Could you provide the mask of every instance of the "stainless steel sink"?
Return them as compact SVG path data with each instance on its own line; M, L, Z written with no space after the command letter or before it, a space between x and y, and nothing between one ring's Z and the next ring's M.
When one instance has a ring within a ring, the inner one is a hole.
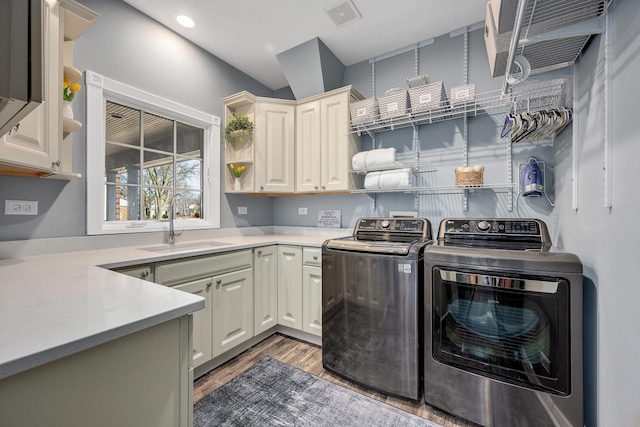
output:
M214 241L207 241L203 242L184 243L178 244L165 244L157 246L147 247L141 247L137 249L151 252L162 253L169 253L182 252L194 250L204 249L229 245L229 243L218 242Z

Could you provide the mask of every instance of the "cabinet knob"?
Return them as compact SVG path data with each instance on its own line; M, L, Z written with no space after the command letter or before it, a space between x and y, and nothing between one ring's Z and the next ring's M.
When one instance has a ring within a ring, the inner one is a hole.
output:
M212 286L212 282L207 282L206 285L207 288L210 288Z
M326 189L325 186L321 186L321 189L324 190Z
M9 137L10 136L14 133L18 133L20 129L20 123L17 123L8 133Z
M262 186L260 186L260 190L264 190L264 187Z
M143 278L143 279L147 277L148 277L149 273L148 271L144 271L142 272L141 273L141 278Z
M313 260L318 260L318 256L313 256Z
M262 250L258 250L257 253L260 257L262 253Z
M314 186L314 189L318 190L316 189L320 188L318 186Z
M221 279L217 279L216 282L216 289L219 289L222 282L222 280Z

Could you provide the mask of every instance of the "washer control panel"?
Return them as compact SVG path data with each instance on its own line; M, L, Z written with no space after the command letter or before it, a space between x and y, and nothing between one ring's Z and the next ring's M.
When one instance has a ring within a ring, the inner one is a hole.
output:
M415 236L419 238L424 238L431 239L431 229L429 221L423 218L360 218L358 221L354 230L354 236L376 236L387 236L387 240L393 240L393 236Z

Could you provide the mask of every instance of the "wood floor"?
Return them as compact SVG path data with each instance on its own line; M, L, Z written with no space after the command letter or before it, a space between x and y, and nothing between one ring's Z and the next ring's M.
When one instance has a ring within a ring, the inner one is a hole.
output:
M379 393L373 392L351 383L324 370L322 366L321 348L305 342L279 334L275 334L221 366L198 379L194 385L194 403L198 401L246 370L264 357L268 356L314 375L375 399L404 410L447 427L466 427L472 425L435 409L429 407L423 403L415 403L401 399L389 397Z

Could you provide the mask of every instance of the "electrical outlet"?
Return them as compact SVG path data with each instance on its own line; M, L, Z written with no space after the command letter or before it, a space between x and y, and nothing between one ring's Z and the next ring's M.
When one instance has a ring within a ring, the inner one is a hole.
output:
M5 200L5 215L37 215L38 211L38 202L36 201Z
M301 215L307 215L307 208L305 207L299 207L298 210L298 214Z
M246 215L247 213L247 207L240 207L239 205L238 210L238 214L241 215Z

